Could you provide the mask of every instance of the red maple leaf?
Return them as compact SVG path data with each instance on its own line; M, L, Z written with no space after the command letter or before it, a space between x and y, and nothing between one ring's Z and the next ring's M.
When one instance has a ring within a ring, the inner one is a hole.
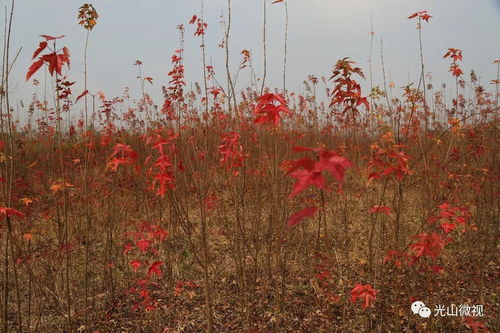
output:
M30 66L26 75L26 81L28 81L31 76L40 69L43 64L47 64L49 67L49 71L52 76L55 72L60 75L62 75L62 66L66 63L69 69L70 63L70 55L69 50L66 46L62 48L62 53L58 54L54 49L52 52L39 57L37 61L36 61ZM44 35L40 35L46 40L39 43L39 47L33 52L32 61L44 50L45 50L48 44L47 41L52 40L64 37L64 36L55 37Z
M373 289L371 284L364 285L360 284L356 284L354 288L351 290L351 294L350 301L354 304L359 298L363 299L363 306L362 304L363 309L365 309L370 306L370 302L376 300L376 296L377 290Z
M284 98L279 94L275 94L269 93L263 95L260 97L257 105L253 111L254 115L255 114L259 116L254 120L254 123L262 125L268 123L272 124L273 126L277 126L281 119L280 113L292 114L288 108L287 104ZM278 105L273 104L278 102Z
M418 18L423 20L427 22L433 16L431 16L426 12L428 11L418 11L420 12L416 12L409 16L408 15L408 19Z
M128 161L124 158L115 158L108 162L107 167L108 168L112 171L117 171L117 170L119 166L124 164L128 164Z
M463 73L463 71L461 69L458 64L451 64L450 67L449 71L451 72L453 76L458 77L462 75Z
M462 61L463 57L462 56L462 51L459 49L452 48L448 48L448 50L443 57L444 58L452 58L455 62L459 60Z
M157 277L161 277L162 273L160 267L163 263L162 261L156 261L149 267L148 272L148 277L149 277L153 274L157 276Z
M352 166L352 164L346 157L338 156L335 152L331 151L325 151L320 154L320 161L316 164L316 168L320 170L325 170L329 172L333 178L335 178L338 182L343 183L345 175L345 169Z
M67 47L63 47L62 52L63 50L63 54L62 55L58 55L62 60L64 62L67 64L68 68L70 67L70 56L69 49Z
M311 207L307 207L299 211L292 215L288 218L287 225L289 228L293 227L299 223L305 218L314 216L318 208L319 207L312 206Z
M132 251L134 247L133 246L132 244L126 244L125 246L124 244L123 254L126 254L124 255L128 254L128 252Z
M394 265L399 268L402 266L402 262L406 262L408 261L408 257L407 253L396 250L389 250L384 258L384 263L390 262L390 261L394 262Z
M122 144L116 144L113 148L113 152L110 157L111 161L107 163L107 168L109 168L113 171L116 171L119 165L126 164L132 164L138 157L137 153L134 151L130 145Z
M137 249L138 247L140 251L142 252L146 252L150 245L149 241L143 238L143 239L138 240L136 243Z
M133 271L136 272L137 272L140 266L141 266L141 262L138 260L134 260L129 263L132 268Z
M443 270L443 267L436 265L434 265L430 267L432 271L436 274L440 274Z
M307 188L307 187L312 186L316 187L320 189L326 189L326 185L325 180L321 172L316 171L309 169L303 169L299 170L296 170L288 174L297 180L289 196L291 198L295 196Z
M161 242L167 238L169 234L170 233L166 230L162 229L158 229L154 234L155 237Z
M485 324L480 321L478 321L475 317L471 316L467 316L464 320L464 325L465 325L470 328L473 332L474 333L478 333L480 328L481 330L482 328L483 332L489 332L489 330L486 326Z
M332 177L341 183L344 181L345 175L345 168L349 167L352 165L350 161L332 151L325 151L324 149L320 149L320 154L318 162L313 161L311 158L307 157L294 161L288 171L289 175L297 180L289 196L291 198L295 196L311 185L320 189L327 190L325 178L322 173L324 171L328 171ZM317 151L317 148L298 147L294 147L294 151Z
M46 41L59 39L64 37L64 35L63 35L56 37L51 36L47 35L41 35L39 36L45 38Z
M412 237L418 241L409 246L411 250L415 255L413 256L417 259L421 257L429 256L434 259L438 257L443 249L447 242L446 236L432 232L434 233L427 234L429 233L422 233Z
M43 55L40 59L44 61L49 67L49 71L52 76L54 73L54 71L61 76L62 72L62 67L63 63L61 57L60 59L59 55L54 52L49 54Z
M390 207L384 206L379 206L377 205L372 207L369 212L372 213L378 213L380 212L387 215L387 216L391 216L390 215L391 210Z
M28 81L31 76L42 66L43 66L44 62L43 60L39 60L35 62L30 66L26 75L26 81Z
M88 90L84 90L77 98L75 101L75 103L83 97L88 94Z
M34 59L47 47L48 43L44 41L43 41L39 43L39 48L35 50L33 56L32 55L32 60Z
M422 19L427 22L428 22L428 20L433 16L428 15L430 14L424 13L426 14L421 15L421 19Z
M171 172L162 172L164 173L159 173L153 176L155 187L157 183L158 184L158 188L156 194L158 196L164 197L168 188L175 188L174 179Z
M21 212L12 208L8 207L0 207L0 214L2 215L12 217L10 216L16 217L23 218L25 215Z
M454 230L456 226L456 224L454 223L450 223L444 222L446 223L443 223L439 226L442 228L443 232L448 233Z

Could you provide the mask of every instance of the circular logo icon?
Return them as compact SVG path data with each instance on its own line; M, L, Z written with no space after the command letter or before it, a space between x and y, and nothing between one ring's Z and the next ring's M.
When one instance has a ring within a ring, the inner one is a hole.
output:
M431 312L430 308L424 306L419 309L418 313L422 318L426 318L430 317L431 313Z
M425 304L423 302L419 301L414 301L411 306L411 311L412 309L413 314L418 314L420 309L423 307L425 307Z

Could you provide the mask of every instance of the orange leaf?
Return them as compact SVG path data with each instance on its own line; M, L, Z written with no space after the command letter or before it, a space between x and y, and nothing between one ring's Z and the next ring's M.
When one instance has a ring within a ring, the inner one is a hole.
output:
M25 206L29 206L32 202L33 204L33 200L27 197L25 197L21 199L21 201Z

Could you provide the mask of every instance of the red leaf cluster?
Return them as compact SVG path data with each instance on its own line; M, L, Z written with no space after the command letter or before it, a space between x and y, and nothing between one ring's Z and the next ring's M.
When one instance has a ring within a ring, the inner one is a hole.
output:
M99 16L96 10L93 6L92 4L84 4L79 8L78 19L78 23L90 32L93 29L96 24L99 17Z
M489 332L489 330L485 324L477 319L476 317L472 316L468 316L464 318L464 325L471 329L473 332L474 333L479 333L480 328L482 332Z
M331 100L330 107L337 105L341 106L343 109L340 114L343 118L347 113L350 118L355 119L359 113L358 106L363 105L368 111L370 107L367 98L361 96L361 86L356 80L352 79L352 74L356 74L364 79L365 77L360 67L354 67L355 62L350 60L347 56L345 58L338 60L333 70L333 75L329 78L336 84L330 94Z
M245 49L241 51L241 54L243 57L242 61L241 59L240 69L242 69L246 67L248 62L249 64L250 62L250 51L246 49Z
M449 72L451 72L453 76L457 77L462 76L463 72L456 61L462 61L462 51L458 49L452 48L448 48L448 51L444 54L443 58L449 58L453 60L452 64L450 66Z
M371 302L373 302L376 300L376 296L377 290L373 289L372 285L368 284L364 285L362 284L356 284L354 288L351 291L351 295L350 300L353 304L354 303L359 299L363 300L362 308L365 309L369 307Z
M30 66L26 75L26 82L45 64L49 67L49 73L53 76L55 71L58 75L62 75L62 68L65 63L69 68L70 62L70 56L68 47L63 47L60 52L56 51L54 46L52 52L45 54L41 56ZM42 52L46 49L48 45L47 41L54 40L64 37L64 35L58 37L54 37L45 35L40 35L46 40L39 43L39 47L33 52L32 61Z
M411 173L408 164L410 157L400 149L406 148L406 146L394 144L386 148L379 147L378 145L372 145L372 149L374 150L373 156L368 164L369 175L368 176L369 181L375 179L379 179L386 176L393 175L400 181L402 180L404 176Z
M415 261L422 257L432 257L430 258L435 259L440 255L443 248L450 240L444 235L433 232L431 233L422 233L415 236L413 238L417 242L410 244L409 248L413 254L412 256Z
M173 165L171 156L169 154L176 154L176 147L175 142L179 135L173 132L174 131L168 130L165 138L163 133L158 133L155 135L150 136L146 139L146 143L153 145L153 149L159 154L153 166L149 169L149 173L153 175L153 180L151 188L156 191L156 196L164 197L167 190L175 188L175 183ZM148 160L152 158L151 154L147 159ZM168 147L166 150L165 146Z
M161 277L162 275L162 273L160 268L163 263L162 261L155 261L148 269L148 278L152 276L150 275L156 275L154 276Z
M443 232L448 233L454 230L457 224L465 225L469 218L470 218L471 214L467 208L463 207L455 207L451 206L447 203L444 203L438 206L440 210L438 217L434 220L444 220L440 226L442 228Z
M179 103L184 101L184 88L185 84L184 77L184 67L182 63L182 59L183 49L177 49L171 59L173 65L173 69L167 74L171 79L168 87L163 87L163 93L165 100L161 111L167 115L171 119L175 118L174 108L173 107L175 102ZM184 30L183 26L180 26L179 29Z
M198 286L192 281L184 281L180 280L176 282L176 286L174 288L174 294L177 296L181 294L186 288L193 289L197 288Z
M2 216L2 220L4 216L12 217L23 218L25 215L21 212L12 208L8 207L0 207L0 216Z
M289 175L297 180L289 196L291 198L295 196L310 186L313 186L319 189L328 190L325 179L323 175L323 171L327 171L330 175L340 183L343 183L345 175L345 169L353 165L347 158L340 156L334 151L321 150L319 153L319 158L317 162L308 157L303 158L293 162L288 172ZM305 150L316 151L316 148L295 147L295 151Z
M258 103L252 112L258 117L254 121L255 124L263 125L269 123L276 127L279 123L281 119L280 113L291 114L291 111L288 109L286 101L282 95L278 94L267 93L263 95L259 98ZM276 106L275 103L279 103Z
M189 24L195 24L196 22L196 29L194 35L196 36L200 36L204 35L206 30L208 26L208 24L204 22L202 18L198 18L196 15L192 15L194 16L190 19Z
M221 155L220 163L229 169L237 169L243 166L243 163L245 158L242 147L239 141L241 136L236 132L229 132L221 135L221 143L218 147L219 152ZM235 175L239 174L239 172L235 170Z
M399 268L401 267L403 262L407 263L409 258L408 257L407 253L396 250L389 250L384 258L384 263L391 262L393 262L395 266Z
M137 160L138 156L136 152L132 148L130 145L122 144L116 144L113 148L113 152L107 165L107 169L108 168L115 173L120 165L128 165L133 163Z
M373 214L374 213L382 213L388 216L390 216L391 211L390 207L384 206L379 206L377 205L372 207L369 212Z
M420 20L423 20L427 22L428 23L430 18L433 17L429 15L427 11L423 10L425 11L422 11L416 12L409 16L408 15L408 19L412 19L417 18L419 19L419 23L417 25L417 29L420 29Z

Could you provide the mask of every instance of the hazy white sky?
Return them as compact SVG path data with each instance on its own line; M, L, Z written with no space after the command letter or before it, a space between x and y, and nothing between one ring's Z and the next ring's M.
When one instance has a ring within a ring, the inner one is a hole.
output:
M448 68L450 60L441 58L449 46L463 50L463 67L465 74L474 68L485 84L496 77L496 68L492 61L500 58L500 0L287 0L289 9L288 74L288 89L298 91L306 75L329 76L332 67L338 59L347 56L359 63L367 75L370 39L370 16L373 15L374 32L373 67L374 85L382 85L380 59L380 38L384 39L384 56L386 70L398 88L409 81L418 81L419 63L416 23L406 18L415 11L426 10L433 16L423 27L423 43L426 71L432 72L434 85L452 81ZM119 96L125 86L130 87L132 96L138 96L137 67L132 65L136 58L144 63L143 74L154 78L154 86L147 88L157 104L161 104L161 85L166 85L168 81L166 74L171 69L170 57L179 44L176 24L186 23L185 59L187 82L199 80L202 67L200 60L199 37L193 37L193 27L187 25L188 18L200 12L200 0L94 0L93 4L101 15L97 25L91 33L89 51L89 86L92 91L103 90L108 97ZM83 81L83 54L85 30L76 24L77 10L85 1L67 0L24 0L16 2L12 35L12 55L22 46L21 53L11 76L11 85L15 97L28 101L34 88L23 80L33 52L40 40L39 34L66 35L58 44L70 48L72 64L69 79L79 82L74 89L75 96L83 90L79 84ZM262 69L262 12L263 0L233 0L233 26L231 41L232 68L236 71L242 49L252 49L255 69L259 76ZM282 76L284 21L284 6L268 0L268 86L281 88ZM205 19L209 26L207 32L208 59L213 65L220 81L224 81L224 51L217 47L223 37L223 29L219 23L221 14L226 11L227 0L205 0ZM238 81L238 89L249 83L249 76L243 72ZM38 74L34 77L41 79L42 75Z

